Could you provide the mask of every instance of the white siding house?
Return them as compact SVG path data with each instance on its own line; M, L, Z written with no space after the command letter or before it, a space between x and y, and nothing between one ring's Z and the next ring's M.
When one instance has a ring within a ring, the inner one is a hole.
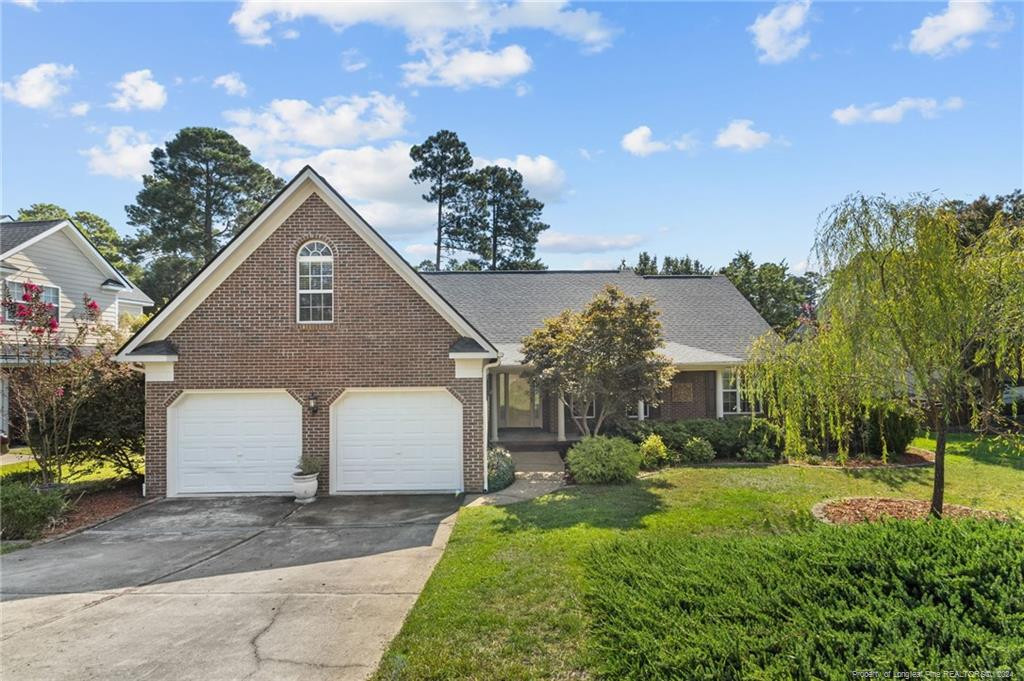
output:
M153 305L153 301L112 266L96 249L70 220L53 220L29 222L0 222L0 294L6 289L14 299L20 298L24 282L29 282L44 287L44 299L57 305L60 324L70 324L72 319L85 314L83 297L87 296L98 303L102 322L117 328L122 314L140 315L144 307ZM8 432L8 382L5 376L0 383L0 431ZM11 312L0 305L0 330L13 328ZM9 364L13 358L0 356L0 368Z

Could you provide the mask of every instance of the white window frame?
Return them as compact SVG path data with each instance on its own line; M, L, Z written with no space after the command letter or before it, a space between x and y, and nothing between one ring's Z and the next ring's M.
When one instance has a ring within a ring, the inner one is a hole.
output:
M335 274L333 249L324 241L317 239L312 239L302 244L297 251L295 262L296 268L295 318L298 324L333 324L334 302L333 296L334 290L333 284ZM300 269L302 263L315 263L315 262L331 264L331 289L302 289L300 285ZM330 294L331 298L330 312L331 320L300 320L300 301L303 293L308 294ZM329 255L302 255L302 251L311 244L320 244L328 250Z
M570 412L573 417L576 418L592 419L596 418L596 401L591 401L588 406L588 409L586 415L582 417L576 414L576 410L574 405L570 405Z
M24 291L24 284L29 283L39 286L43 289L44 293L47 288L56 290L55 315L59 325L62 317L61 310L61 287L50 284L38 284L28 281L22 281L10 278L3 280L4 289L10 290L9 285L13 283L22 287L22 293L17 297L12 295L11 299L13 303L22 302L21 297ZM0 311L0 323L9 324L13 325L18 323L17 318L7 319L7 311L5 308ZM3 291L0 291L0 301L2 303Z
M748 415L760 412L756 408L745 410L741 409L745 401L742 395L742 391L741 380L735 368L723 369L721 373L721 387L719 399L722 406L723 415ZM736 409L730 411L725 408L725 402L724 398L726 393L734 393L736 397ZM730 374L735 381L735 387L729 388L729 378Z

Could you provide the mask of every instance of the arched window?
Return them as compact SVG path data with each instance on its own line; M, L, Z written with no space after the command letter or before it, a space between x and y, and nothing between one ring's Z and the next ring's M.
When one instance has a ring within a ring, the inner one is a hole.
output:
M312 241L302 246L298 252L297 263L297 315L299 323L327 323L333 321L333 259L331 250L324 242Z

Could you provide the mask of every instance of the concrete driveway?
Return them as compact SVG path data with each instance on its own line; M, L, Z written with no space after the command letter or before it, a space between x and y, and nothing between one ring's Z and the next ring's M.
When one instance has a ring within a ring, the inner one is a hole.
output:
M444 549L460 501L452 496L327 497L303 508L286 499L267 497L164 500L67 539L11 553L0 558L0 677L7 679L200 679L217 681L243 679L362 679L372 673L384 649L398 630Z

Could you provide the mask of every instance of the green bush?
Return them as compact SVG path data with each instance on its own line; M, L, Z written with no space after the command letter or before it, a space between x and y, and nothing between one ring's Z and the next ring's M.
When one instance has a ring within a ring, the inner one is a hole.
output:
M492 492L506 488L515 481L515 466L510 453L503 447L493 447L488 450L487 456L488 476L488 491Z
M670 461L670 453L662 438L658 435L652 433L646 437L640 445L641 463L641 467L645 469L655 469L663 466Z
M569 470L577 482L584 484L595 484L625 482L634 479L639 471L641 457L639 447L626 438L597 436L585 438L576 444L569 450L568 457Z
M863 446L866 453L879 458L882 454L882 436L884 432L886 450L889 455L896 454L903 454L916 435L920 427L917 417L908 411L901 410L888 412L881 418L883 426L879 427L879 418L877 412L872 414L864 424L864 439Z
M780 455L778 451L762 443L756 442L751 442L743 447L738 454L737 458L743 461L752 462L767 462L776 461Z
M1014 679L1024 673L1024 526L1018 523L948 520L939 522L893 522L847 527L820 526L796 534L711 540L682 537L649 539L633 535L596 546L585 558L584 602L590 614L593 652L600 677L618 679L849 679L852 670L892 671L962 669L1011 671Z
M36 539L52 520L60 516L66 507L65 499L59 491L42 492L31 486L20 482L11 482L5 478L0 485L0 536L4 539Z
M681 463L707 463L711 461L715 458L715 450L709 441L701 437L693 436L689 436L681 442L679 447L676 451L676 460Z
M701 438L711 444L716 458L742 458L741 454L745 448L760 450L764 448L781 451L781 440L773 427L761 418L752 423L750 417L732 417L724 419L706 419L663 421L645 421L631 424L624 429L625 434L639 444L650 435L655 434L661 437L667 447L677 460L690 461L680 455L693 437ZM778 455L773 455L768 460L774 460Z

